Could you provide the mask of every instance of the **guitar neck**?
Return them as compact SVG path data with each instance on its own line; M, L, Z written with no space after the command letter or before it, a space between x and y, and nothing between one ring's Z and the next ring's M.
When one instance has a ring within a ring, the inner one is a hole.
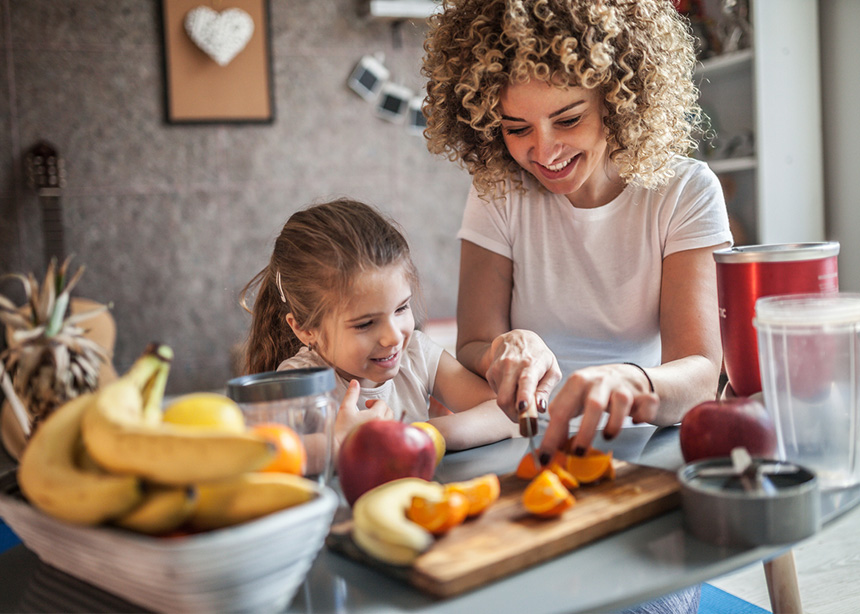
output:
M42 222L44 246L44 254L46 263L51 261L52 258L56 258L58 262L63 262L65 255L64 229L62 216L62 212L59 195L53 196L47 196L40 193L39 198L42 210Z

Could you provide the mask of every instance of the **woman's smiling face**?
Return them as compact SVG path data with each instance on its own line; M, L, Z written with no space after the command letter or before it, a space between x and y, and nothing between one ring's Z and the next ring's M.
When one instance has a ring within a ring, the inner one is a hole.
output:
M613 199L621 190L619 183L608 175L608 147L603 119L606 111L599 90L580 87L558 88L536 78L524 83L508 85L503 91L500 100L503 139L511 156L552 193L566 195L573 205L584 208L600 206Z

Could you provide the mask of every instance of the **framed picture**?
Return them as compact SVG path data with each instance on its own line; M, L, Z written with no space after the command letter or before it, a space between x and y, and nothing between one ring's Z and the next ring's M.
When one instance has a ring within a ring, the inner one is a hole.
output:
M270 123L274 121L274 105L271 60L271 44L268 0L162 0L166 122L179 124L244 122L249 123Z

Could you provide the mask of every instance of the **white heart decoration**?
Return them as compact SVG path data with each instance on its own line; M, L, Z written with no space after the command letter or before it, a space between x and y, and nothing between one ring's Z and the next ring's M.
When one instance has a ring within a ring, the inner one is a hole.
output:
M254 22L250 15L242 9L232 8L219 12L204 6L199 6L189 11L186 15L184 23L186 31L192 41L202 50L221 66L226 66L245 48L254 31Z

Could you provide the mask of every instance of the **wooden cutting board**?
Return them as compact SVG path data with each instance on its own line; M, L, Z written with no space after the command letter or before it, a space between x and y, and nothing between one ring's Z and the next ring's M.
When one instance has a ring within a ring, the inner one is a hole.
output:
M456 527L442 537L409 568L389 565L365 554L350 538L351 520L334 525L326 542L331 550L367 564L434 596L449 597L491 582L678 507L680 503L680 487L674 472L614 460L616 480L589 486L581 486L573 492L577 503L558 518L543 519L529 514L521 504L521 495L528 482L511 474L500 476L501 498L482 515Z

